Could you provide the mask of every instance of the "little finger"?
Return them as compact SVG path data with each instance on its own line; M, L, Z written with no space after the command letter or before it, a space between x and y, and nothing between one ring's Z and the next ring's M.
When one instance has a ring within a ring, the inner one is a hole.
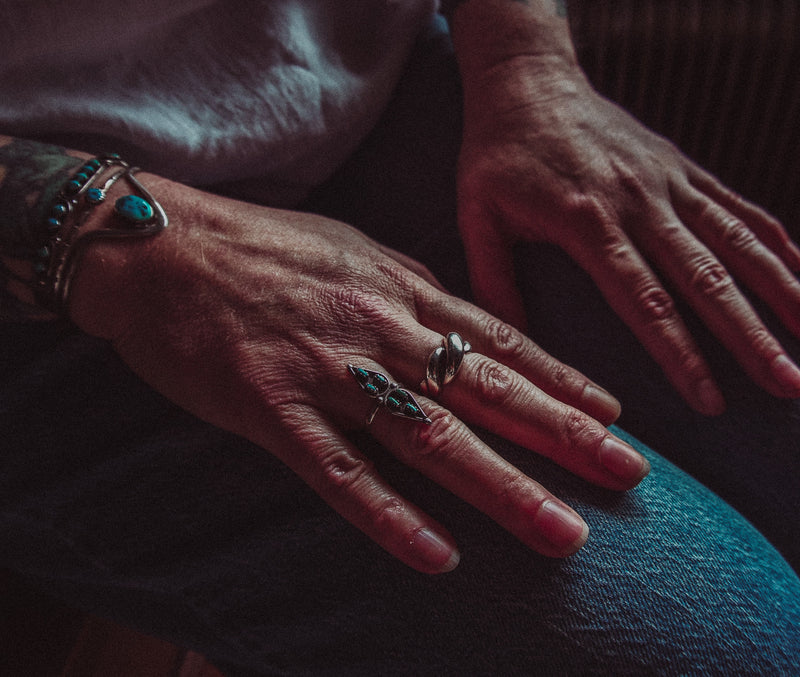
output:
M411 567L424 573L440 573L450 571L458 565L460 556L452 536L439 524L416 506L399 495L378 473L373 464L334 427L317 412L301 406L302 411L292 412L292 421L302 421L302 426L293 425L294 432L287 443L279 446L276 454L308 484L337 512L391 554Z

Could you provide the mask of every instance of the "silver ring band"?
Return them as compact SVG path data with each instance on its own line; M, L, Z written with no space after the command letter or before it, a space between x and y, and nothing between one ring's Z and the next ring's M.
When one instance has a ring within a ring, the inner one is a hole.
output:
M450 332L442 341L442 345L436 348L430 355L428 360L425 379L423 383L427 393L433 398L440 393L443 387L455 377L462 363L464 357L471 349L471 345L467 342L456 332Z

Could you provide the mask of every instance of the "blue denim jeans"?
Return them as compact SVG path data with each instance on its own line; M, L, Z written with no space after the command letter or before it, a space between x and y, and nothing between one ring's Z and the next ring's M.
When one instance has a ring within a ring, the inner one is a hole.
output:
M0 326L0 562L72 603L205 653L230 675L711 675L795 675L800 673L800 581L777 547L798 566L798 406L761 396L718 351L711 352L730 398L731 413L712 421L693 415L673 394L665 380L597 295L588 279L557 251L539 246L519 252L520 280L528 300L534 338L557 356L578 367L620 396L625 408L623 424L661 451L662 456L631 440L652 461L652 474L636 489L624 495L593 487L548 461L491 436L485 438L499 452L576 508L591 526L590 540L581 552L566 560L550 560L530 551L480 513L395 460L363 433L356 439L396 488L450 528L460 545L463 562L450 575L424 576L400 564L331 511L314 493L268 453L186 414L141 383L104 343L64 326ZM422 41L388 114L354 158L309 200L307 207L354 223L376 237L423 260L454 292L469 295L454 217L454 167L458 146L458 86L446 37L437 32ZM727 503L675 465L683 466L724 497Z

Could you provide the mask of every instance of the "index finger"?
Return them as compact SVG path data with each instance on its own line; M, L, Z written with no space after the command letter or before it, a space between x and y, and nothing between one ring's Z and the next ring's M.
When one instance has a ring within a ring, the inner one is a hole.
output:
M586 413L606 425L613 423L620 416L621 404L612 394L577 370L556 359L516 328L466 302L459 299L437 295L420 304L419 317L420 323L444 335L456 327L471 344L474 352L483 354L515 371L550 396Z

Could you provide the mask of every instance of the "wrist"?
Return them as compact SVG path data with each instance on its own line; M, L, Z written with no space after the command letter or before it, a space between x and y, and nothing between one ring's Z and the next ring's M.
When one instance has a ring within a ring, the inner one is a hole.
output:
M579 69L577 58L572 42L564 4L545 0L534 0L524 3L507 0L468 0L464 2L452 3L448 17L462 76L466 81L511 60L522 56L546 69L556 64L559 68Z
M126 181L117 181L110 189L106 200L92 209L82 228L86 232L81 236L87 238L74 262L74 269L69 288L68 316L78 327L90 334L108 339L119 336L126 322L134 315L133 311L138 302L139 293L146 284L151 261L163 258L163 238L166 234L158 231L154 236L109 238L99 237L100 233L120 228L120 217L115 208L115 200L132 192ZM151 174L136 172L136 180L162 204L171 182ZM165 206L164 211L169 212L169 207Z

